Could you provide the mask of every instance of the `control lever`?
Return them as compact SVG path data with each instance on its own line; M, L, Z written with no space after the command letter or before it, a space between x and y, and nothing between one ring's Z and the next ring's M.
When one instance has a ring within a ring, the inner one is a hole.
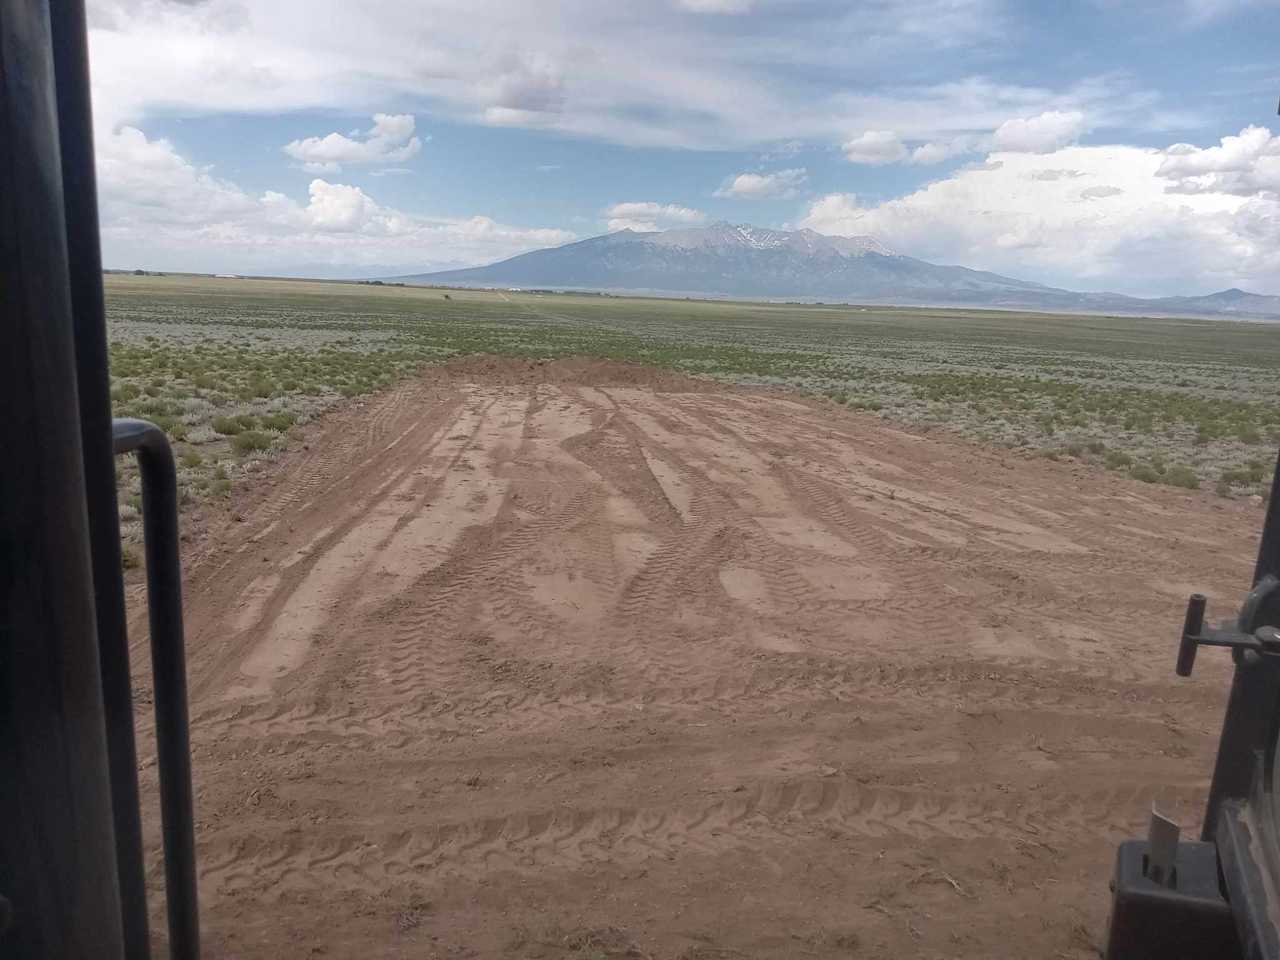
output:
M1189 599L1175 669L1178 676L1187 677L1191 675L1199 646L1229 647L1237 659L1248 650L1260 656L1280 656L1280 628L1267 624L1257 624L1264 616L1264 610L1280 596L1280 581L1269 575L1261 580L1248 596L1234 624L1224 624L1214 627L1205 625L1207 598L1202 594L1192 594Z

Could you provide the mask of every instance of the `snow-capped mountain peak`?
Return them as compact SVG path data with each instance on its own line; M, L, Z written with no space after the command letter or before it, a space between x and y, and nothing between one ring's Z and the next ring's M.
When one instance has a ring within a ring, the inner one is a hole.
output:
M640 233L631 235L633 239L663 247L673 247L692 250L723 250L738 249L764 251L777 250L789 250L801 255L837 255L845 257L859 257L872 253L882 256L894 256L893 252L873 237L839 237L823 235L807 228L794 231L778 230L747 224L733 224L726 221L720 221L704 227L678 229L655 233Z
M722 221L701 227L647 232L625 230L519 255L489 266L397 278L417 282L487 286L491 285L779 299L806 299L841 302L959 305L1067 311L1280 318L1280 297L1255 295L1233 289L1206 296L1146 300L1107 293L1078 293L964 267L939 265L896 253L871 236L828 236L809 229L781 230Z

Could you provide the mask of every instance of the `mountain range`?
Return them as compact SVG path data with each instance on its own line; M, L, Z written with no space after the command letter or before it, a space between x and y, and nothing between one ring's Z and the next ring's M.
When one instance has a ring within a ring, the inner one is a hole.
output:
M487 266L390 278L406 283L468 287L543 288L673 296L718 297L929 306L959 306L1065 312L1220 317L1280 321L1280 296L1256 295L1235 288L1203 296L1145 299L1110 293L1081 293L958 266L938 265L892 251L874 238L829 236L807 229L787 231L719 221L711 226L651 232L625 230L515 256Z

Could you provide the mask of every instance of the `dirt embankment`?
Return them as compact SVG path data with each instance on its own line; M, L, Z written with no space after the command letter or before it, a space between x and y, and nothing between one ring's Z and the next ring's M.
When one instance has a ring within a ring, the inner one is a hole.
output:
M327 418L230 522L193 552L187 596L201 895L209 956L1091 957L1102 932L1114 841L1140 829L1152 800L1192 824L1202 803L1227 672L1209 656L1192 682L1173 677L1174 639L1185 594L1196 588L1232 604L1249 573L1258 508L1156 489L1064 464L1041 463L894 430L877 420L786 397L726 389L628 364L465 360Z

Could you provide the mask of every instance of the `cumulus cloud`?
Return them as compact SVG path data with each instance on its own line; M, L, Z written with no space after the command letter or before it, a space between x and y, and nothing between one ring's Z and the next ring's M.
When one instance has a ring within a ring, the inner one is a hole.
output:
M715 196L725 198L733 197L751 199L794 196L807 178L807 171L803 168L791 168L763 174L744 173L731 177L715 192Z
M574 239L572 232L552 228L524 228L503 224L485 216L454 218L421 216L384 205L358 187L314 177L309 184L305 203L273 189L256 196L182 157L168 140L150 139L136 128L124 127L98 141L100 205L105 262L110 266L147 266L159 269L193 269L267 273L304 264L331 264L336 270L357 271L364 264L401 268L408 272L439 266L482 263Z
M898 162L907 158L908 150L894 131L876 130L869 130L843 143L843 150L846 158L853 163L869 165L884 165Z
M994 132L992 144L995 149L1039 153L1051 152L1076 140L1085 131L1085 115L1077 110L1068 111L1050 110L1031 117L1012 119L1001 124Z
M1246 197L1268 192L1280 192L1280 137L1263 127L1249 126L1236 135L1222 138L1218 146L1202 149L1186 143L1175 144L1166 151L1157 173L1173 181L1168 192L1190 194L1207 193L1226 193Z
M911 149L910 162L916 165L933 165L943 162L954 155L965 151L956 148L952 143L936 142L928 142Z
M360 229L379 213L379 208L373 200L358 187L340 184L331 184L322 179L314 179L309 186L310 201L306 210L310 225L319 230L334 231L351 231Z
M1085 114L1081 111L1046 110L1036 115L1006 119L986 131L975 131L909 145L899 133L892 131L868 131L842 145L846 156L853 163L880 165L906 161L913 165L936 165L958 156L1000 150L1027 152L1048 152L1072 142L1086 129Z
M1075 141L1086 128L1086 116L1081 110L1047 110L1038 114L1001 120L986 131L977 130L909 145L898 131L870 130L842 144L845 154L851 162L870 165L882 165L906 161L913 165L936 165L958 156L1001 150L1024 152L1048 152Z
M614 204L605 210L608 230L612 232L629 229L641 232L647 232L701 223L706 220L706 214L699 210L676 204L664 204L648 201L629 201Z
M287 155L302 163L305 169L314 172L340 172L343 164L362 165L384 164L391 165L402 163L419 153L422 145L420 138L414 136L415 118L411 115L393 115L380 113L373 116L374 126L364 133L354 132L352 137L335 132L322 137L311 137L292 141L282 148Z
M839 235L873 235L895 248L933 261L957 263L1061 285L1146 294L1205 291L1230 286L1280 294L1280 194L1261 183L1268 170L1272 138L1247 129L1236 138L1226 138L1221 148L1174 148L1169 151L1123 146L1069 146L1045 153L1001 151L903 197L881 203L864 203L854 194L830 194L810 203L799 225ZM1170 192L1189 182L1199 184L1194 192Z
M100 218L104 227L144 231L153 226L163 229L173 227L197 227L210 220L233 219L252 211L253 201L234 184L216 176L209 170L193 165L180 156L168 140L150 139L137 128L126 126L96 143L99 190Z

